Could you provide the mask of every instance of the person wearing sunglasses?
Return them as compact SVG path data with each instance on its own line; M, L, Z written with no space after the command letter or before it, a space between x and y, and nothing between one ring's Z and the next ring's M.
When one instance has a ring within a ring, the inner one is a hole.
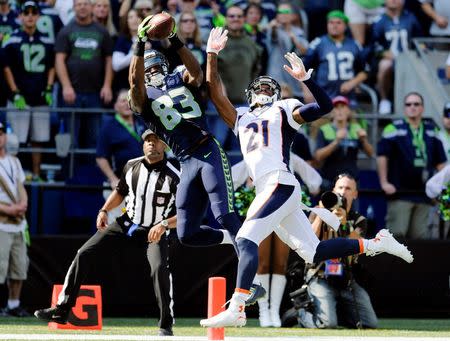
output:
M381 187L387 198L387 205L386 226L397 236L416 239L428 238L428 217L431 206L430 201L425 194L425 183L433 175L435 171L443 168L447 160L441 141L437 137L435 124L423 119L424 105L424 100L421 94L417 92L410 92L404 98L404 118L397 120L385 127L377 149L377 162L378 174Z
M33 147L39 147L43 143L50 140L50 114L46 108L52 105L53 101L52 89L55 78L55 72L54 63L55 57L53 49L54 45L50 39L39 32L37 28L37 22L39 18L39 8L37 3L33 1L26 1L21 7L20 17L22 24L21 29L15 31L3 45L6 58L5 77L12 95L12 102L8 105L22 111L9 111L6 118L21 143L27 142L29 134ZM41 154L33 151L32 156L32 164L33 180L41 181L40 176ZM30 107L34 109L30 112L22 110Z
M277 8L277 16L269 24L266 35L267 49L270 50L267 68L267 74L272 77L280 81L288 84L292 88L294 97L300 98L304 98L304 93L308 91L303 85L296 81L285 72L280 66L284 61L284 55L288 52L295 52L300 55L306 54L309 44L302 28L294 24L296 15L292 6L289 2L281 1Z
M179 17L178 22L178 29L177 33L180 38L191 51L194 55L204 70L206 63L206 53L202 46L202 39L200 29L194 12L182 12Z

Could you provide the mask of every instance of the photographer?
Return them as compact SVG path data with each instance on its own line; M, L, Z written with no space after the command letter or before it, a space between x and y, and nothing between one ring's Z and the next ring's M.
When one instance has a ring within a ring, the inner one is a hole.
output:
M357 256L347 257L348 258L330 260L310 265L306 273L306 282L308 286L308 292L313 302L313 311L299 310L299 326L309 328L335 328L338 324L356 328L377 328L377 318L372 306L368 293L355 280L353 276L354 266L357 261ZM356 239L363 237L366 230L366 218L352 209L352 203L358 196L356 180L350 175L345 173L338 176L332 192L326 192L321 196L320 206L328 209L337 215L342 220L338 233L324 223L320 218L312 213L310 217L314 231L321 241L338 237L344 237Z

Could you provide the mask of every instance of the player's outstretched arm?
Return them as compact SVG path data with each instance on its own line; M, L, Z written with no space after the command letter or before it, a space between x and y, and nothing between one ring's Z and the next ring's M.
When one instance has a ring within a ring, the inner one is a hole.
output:
M217 58L218 54L226 45L228 31L220 28L213 28L210 33L207 45L207 58L206 79L209 95L219 114L225 122L230 128L234 128L237 113L236 110L225 94L221 80L217 68Z
M329 112L333 109L332 102L330 98L321 87L318 86L311 78L311 76L313 69L306 71L303 63L300 57L298 57L295 53L291 52L286 54L285 57L289 62L291 66L284 65L283 67L292 77L305 84L311 92L316 100L317 101L300 107L293 112L293 117L297 123L301 124L307 122L311 122L316 120Z
M146 99L147 99L144 79L145 75L144 61L145 41L147 38L147 31L150 27L149 22L152 16L147 16L141 23L138 28L138 38L134 50L134 54L131 61L129 69L129 83L130 87L129 94L129 99L128 97L130 108L135 112L142 113Z

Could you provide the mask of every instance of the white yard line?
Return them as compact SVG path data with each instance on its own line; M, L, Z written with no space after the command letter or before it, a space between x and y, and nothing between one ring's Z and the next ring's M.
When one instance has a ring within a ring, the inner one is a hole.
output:
M81 334L0 334L0 340L84 340L88 341L105 340L119 340L142 341L152 341L156 340L175 341L208 341L207 337L197 336L179 336L165 337L138 335L103 335ZM225 337L225 341L290 341L294 340L307 341L386 341L387 337L361 337L339 336L320 337L304 336L294 336L290 337ZM449 341L449 338L441 337L389 337L389 340L398 341Z

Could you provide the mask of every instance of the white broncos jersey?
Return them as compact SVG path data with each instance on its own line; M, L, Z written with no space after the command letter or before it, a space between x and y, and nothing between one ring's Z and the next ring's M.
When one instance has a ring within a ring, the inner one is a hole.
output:
M247 107L241 107L237 109L237 116L234 129L234 132L239 139L242 154L251 178L255 182L263 176L273 171L280 170L288 171L290 148L294 137L300 126L292 117L292 112L297 108L304 105L296 99L288 99L274 102L272 105L268 105L251 110Z

